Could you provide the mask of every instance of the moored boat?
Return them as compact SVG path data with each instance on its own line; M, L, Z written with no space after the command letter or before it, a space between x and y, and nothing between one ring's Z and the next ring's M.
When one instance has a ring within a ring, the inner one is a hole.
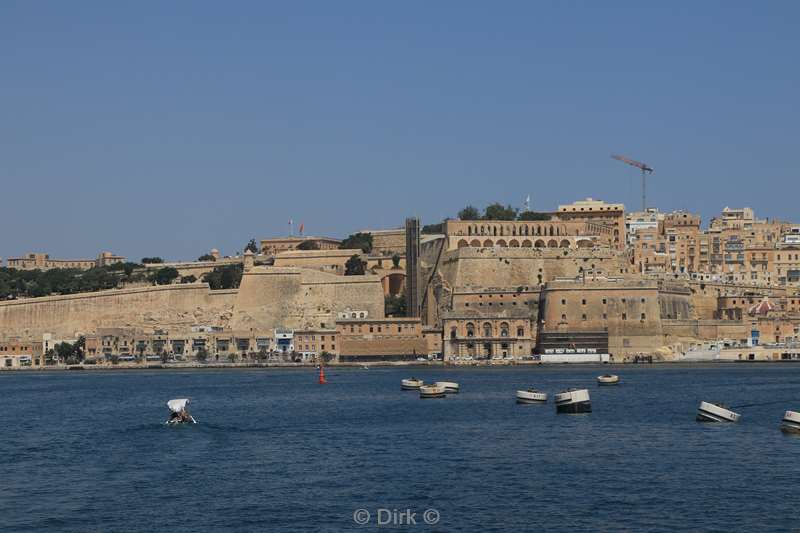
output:
M401 380L401 390L419 390L424 384L423 380L417 378L411 377L413 378L405 379Z
M555 401L557 413L590 413L592 408L588 389L568 389L555 395Z
M800 412L790 411L786 411L783 418L780 426L782 431L788 433L800 433Z
M525 390L518 390L516 393L516 402L522 404L536 404L547 403L548 394L533 388L530 388Z
M619 376L612 374L605 374L597 377L598 385L615 385L619 384Z
M722 404L702 401L701 402L697 412L696 420L699 422L727 422L734 423L739 421L740 415L732 411Z
M435 383L435 385L440 386L444 388L446 393L450 394L451 393L460 393L460 388L459 384L455 382L440 381Z
M423 385L419 388L420 394L420 398L426 399L429 398L441 398L445 397L446 393L445 388L440 385Z

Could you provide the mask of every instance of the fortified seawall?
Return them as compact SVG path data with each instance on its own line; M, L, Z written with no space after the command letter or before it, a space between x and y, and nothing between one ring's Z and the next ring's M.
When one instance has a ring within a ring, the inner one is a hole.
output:
M39 337L44 333L52 333L58 338L73 338L76 334L91 332L100 327L132 327L145 329L160 328L187 328L195 324L226 325L230 320L237 291L211 291L206 283L143 287L112 290L0 302L0 337L8 336Z
M144 329L186 330L195 325L221 326L226 328L268 330L281 327L294 328L333 328L338 312L348 310L366 311L370 318L384 318L384 297L380 278L376 276L340 276L303 268L254 267L244 274L239 290L212 290L204 283L142 287L0 302L0 337L16 336L40 338L43 333L52 333L58 338L73 338L76 334L92 332L99 327L127 327Z
M254 328L268 329L282 327L297 329L302 328L333 328L338 313L346 310L367 311L369 318L384 318L384 296L380 277L372 275L354 276L340 276L310 269L287 267L255 267L244 273L234 307L233 328L239 330Z
M627 274L630 267L622 254L613 250L526 248L514 248L495 247L491 248L462 248L444 252L440 261L440 274L449 287L486 286L489 279L491 286L500 287L533 286L562 277L575 277L584 273L602 276L619 276Z

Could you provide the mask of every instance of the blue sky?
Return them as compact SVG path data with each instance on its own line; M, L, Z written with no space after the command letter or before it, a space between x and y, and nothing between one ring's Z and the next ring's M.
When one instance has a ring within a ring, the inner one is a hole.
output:
M759 215L799 221L798 200L799 2L424 2L4 2L0 4L0 179L2 183L0 257L42 250L61 257L93 256L103 248L137 259L148 254L190 260L216 246L226 255L242 249L247 239L286 234L288 218L305 224L307 234L342 236L360 229L397 226L409 214L433 223L471 203L480 206L493 201L520 205L529 193L538 211L588 196L639 207L637 171L608 157L619 152L654 166L647 202L666 210L683 208L701 213L705 222L725 206L753 206Z

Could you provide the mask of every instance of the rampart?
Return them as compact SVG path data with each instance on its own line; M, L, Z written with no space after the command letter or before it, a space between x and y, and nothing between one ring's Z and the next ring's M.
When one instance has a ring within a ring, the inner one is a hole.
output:
M492 285L498 287L532 286L548 282L561 277L575 277L585 274L589 276L618 276L627 274L630 267L623 254L609 249L561 249L505 248L464 248L443 252L440 263L440 272L442 277L450 287L483 286L490 280Z
M244 274L236 301L233 323L234 329L287 327L292 328L320 328L333 327L337 312L347 310L367 311L370 318L384 318L384 297L380 277L371 275L355 276L340 276L310 269L273 267L255 267Z
M44 333L53 333L56 337L71 338L77 334L93 331L100 327L133 327L145 329L161 328L166 329L188 327L194 324L228 325L237 291L210 291L206 283L188 284L121 289L0 302L0 337L12 335L39 337Z

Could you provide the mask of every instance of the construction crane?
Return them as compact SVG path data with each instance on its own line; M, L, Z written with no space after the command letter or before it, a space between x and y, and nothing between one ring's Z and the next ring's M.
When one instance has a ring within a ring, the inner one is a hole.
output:
M641 170L642 182L642 211L646 211L646 174L654 172L654 169L646 164L618 155L611 155L612 158L633 166Z

